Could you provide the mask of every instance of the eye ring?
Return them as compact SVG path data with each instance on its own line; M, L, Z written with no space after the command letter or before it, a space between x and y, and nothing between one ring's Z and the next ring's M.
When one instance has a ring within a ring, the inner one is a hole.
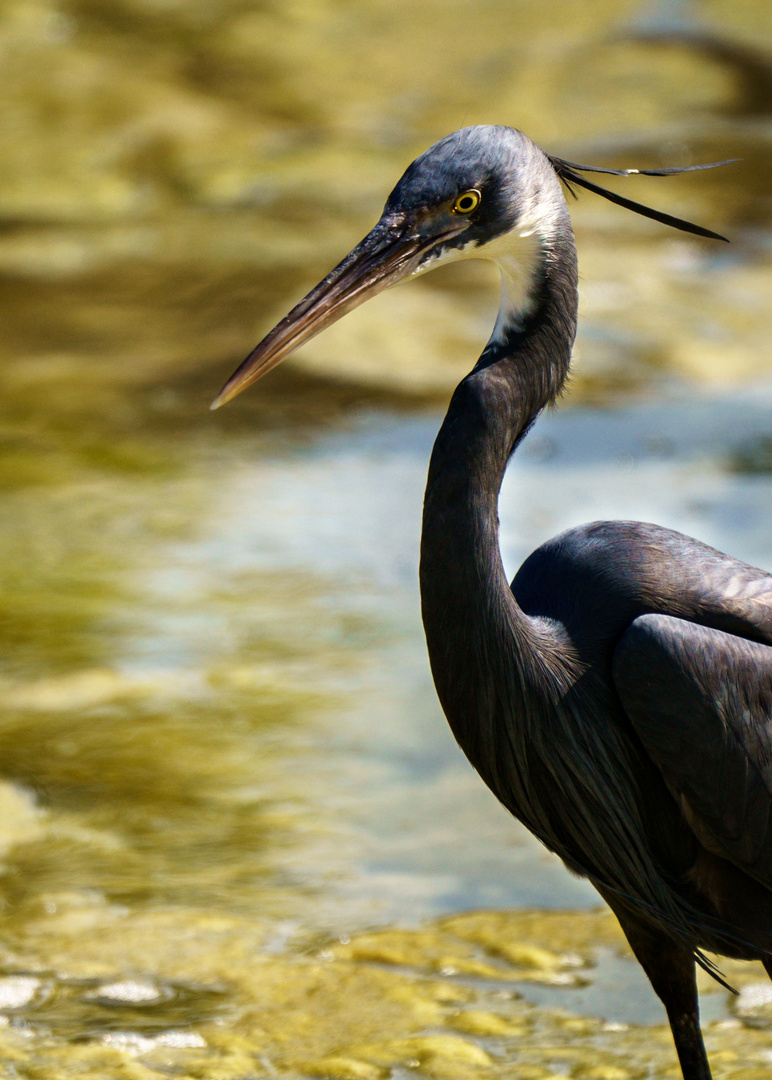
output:
M482 197L480 192L476 189L469 189L458 196L455 200L452 207L452 212L456 214L468 215L474 211L479 206Z

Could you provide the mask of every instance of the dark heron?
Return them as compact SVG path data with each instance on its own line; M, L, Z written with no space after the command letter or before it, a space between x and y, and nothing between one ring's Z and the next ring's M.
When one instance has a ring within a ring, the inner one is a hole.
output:
M588 877L616 914L633 951L665 1006L685 1080L710 1080L699 1024L695 963L721 977L702 949L738 958L757 958L772 971L772 576L669 529L637 522L597 522L568 530L534 551L508 585L499 551L497 502L507 462L543 408L558 398L567 376L577 317L576 249L561 183L578 184L675 227L718 239L718 235L606 192L579 173L596 170L547 155L515 129L483 126L464 129L443 139L411 164L391 194L376 227L253 351L213 404L223 404L348 310L393 284L459 258L490 258L501 270L502 299L492 336L471 373L457 386L432 452L424 508L420 574L423 619L435 686L453 733L474 767L502 803L575 873Z

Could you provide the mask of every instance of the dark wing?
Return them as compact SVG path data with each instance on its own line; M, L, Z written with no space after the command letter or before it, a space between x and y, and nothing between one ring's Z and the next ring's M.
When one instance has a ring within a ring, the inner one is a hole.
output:
M614 655L613 677L622 704L645 748L662 773L671 791L680 799L688 821L703 846L731 862L767 886L772 888L772 647L672 616L647 615L637 618L622 636Z

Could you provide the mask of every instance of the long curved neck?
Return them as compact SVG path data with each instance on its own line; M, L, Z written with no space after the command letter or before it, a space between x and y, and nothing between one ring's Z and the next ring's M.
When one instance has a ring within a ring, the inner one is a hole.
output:
M500 554L498 531L498 497L509 457L542 409L557 397L567 376L576 323L576 254L572 234L566 231L539 260L539 279L520 318L516 311L498 320L494 335L473 371L457 386L432 452L424 506L420 576L423 620L434 679L440 701L456 737L471 761L482 773L491 766L487 753L493 734L489 729L498 713L496 675L514 660L527 666L531 655L539 646L539 631L519 608L507 583ZM514 694L522 680L515 672ZM495 777L484 776L494 787Z

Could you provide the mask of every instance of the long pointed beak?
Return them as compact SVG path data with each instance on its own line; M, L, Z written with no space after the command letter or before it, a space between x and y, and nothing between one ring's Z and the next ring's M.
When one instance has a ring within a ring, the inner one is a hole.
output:
M419 235L409 228L405 221L389 221L383 218L368 235L258 344L227 382L210 407L216 409L232 399L248 386L271 370L296 349L366 300L413 273L425 252L449 236L448 231L428 237Z

